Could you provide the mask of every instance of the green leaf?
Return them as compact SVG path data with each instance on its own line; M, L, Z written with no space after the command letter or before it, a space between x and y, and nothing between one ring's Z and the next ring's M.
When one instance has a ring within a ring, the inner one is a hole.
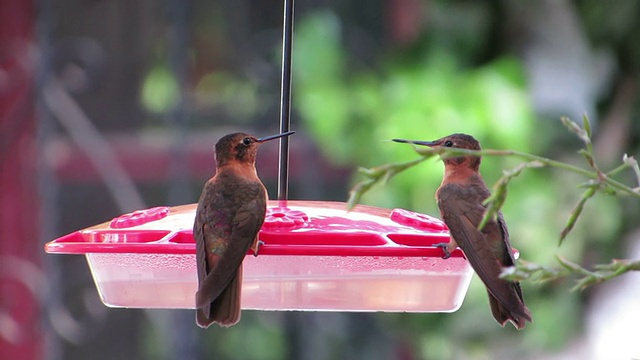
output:
M587 114L585 113L582 118L583 122L583 127L588 137L591 138L592 134L589 120Z
M576 222L583 210L586 201L590 199L596 192L596 187L592 186L587 189L582 195L579 201L574 207L571 212L568 220L560 234L560 237L558 246L562 245L564 240L568 234L573 228Z
M564 116L560 118L563 125L571 132L575 134L586 144L590 144L591 142L590 138L587 133L584 129L580 128L580 126L568 118L569 117L564 117Z
M491 196L484 200L483 204L487 206L482 219L478 226L478 230L482 230L488 221L496 218L497 214L502 207L506 199L507 193L507 187L510 181L521 173L525 168L536 168L545 166L545 164L537 160L532 161L520 164L510 171L504 171L502 176L493 186L493 191Z

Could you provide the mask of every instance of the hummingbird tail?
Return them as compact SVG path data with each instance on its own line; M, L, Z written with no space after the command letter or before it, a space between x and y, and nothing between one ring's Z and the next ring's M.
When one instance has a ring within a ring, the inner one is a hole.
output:
M508 321L512 323L516 328L516 329L521 330L525 328L526 321L532 322L532 318L530 313L528 309L524 303L518 303L518 311L512 311L499 302L489 291L489 302L491 307L491 311L496 321L503 327Z
M198 308L196 312L196 321L198 325L203 328L207 328L214 323L224 327L229 327L234 325L239 322L241 313L241 303L242 271L242 266L240 266L236 274L227 286L211 304Z

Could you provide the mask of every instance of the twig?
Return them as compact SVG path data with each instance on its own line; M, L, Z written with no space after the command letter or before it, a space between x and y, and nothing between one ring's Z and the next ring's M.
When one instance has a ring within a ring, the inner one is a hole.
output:
M414 160L402 163L395 163L387 164L372 168L359 167L358 171L369 179L360 182L355 185L354 186L349 193L349 198L347 202L347 210L349 211L359 203L363 194L379 181L388 182L393 176L428 159L432 156L423 156Z
M560 234L559 245L560 246L568 234L573 228L578 218L581 214L585 204L587 200L594 196L597 190L598 185L588 188L582 195L579 201L574 207L571 212L568 220Z
M482 230L488 221L495 218L497 214L500 210L506 198L507 192L507 186L510 181L521 173L524 169L541 167L545 166L542 162L535 160L528 162L519 164L517 167L509 171L504 171L503 175L493 187L493 192L491 196L485 199L484 203L487 207L481 221L478 226L478 230Z
M558 279L566 276L570 273L567 270L550 267L548 267L534 263L528 262L524 260L519 260L516 266L508 267L504 269L500 277L507 280L514 281L518 281L529 280L537 282L544 282Z
M369 169L361 168L360 172L376 182L383 177L389 177L383 171L387 169L394 172L392 176L413 166L435 155L439 155L443 158L452 157L463 155L486 156L511 156L521 158L528 161L537 161L542 165L534 167L552 167L571 172L604 182L609 186L626 194L640 199L640 191L632 189L625 185L607 176L603 179L599 178L598 174L586 169L562 162L550 159L536 155L512 150L495 150L491 149L483 150L474 150L451 148L418 148L416 150L422 157L413 161L402 163L392 163L379 166ZM360 194L356 194L359 198L371 187L367 187L365 191ZM356 191L360 183L354 186L351 192ZM397 172L396 169L402 169ZM369 181L365 180L363 183Z
M516 281L531 280L541 282L557 280L568 276L574 274L581 276L576 280L576 284L571 291L581 291L590 286L601 283L621 275L630 271L640 271L640 260L614 259L608 264L599 264L594 266L595 270L591 271L583 267L560 256L556 256L557 260L560 264L561 268L546 267L538 264L521 261L514 267L505 268L501 274L501 278L512 281Z

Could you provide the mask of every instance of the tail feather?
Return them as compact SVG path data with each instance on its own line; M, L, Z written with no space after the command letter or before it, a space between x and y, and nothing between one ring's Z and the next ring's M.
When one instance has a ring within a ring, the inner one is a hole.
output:
M532 322L532 318L530 313L528 309L524 303L519 304L521 305L520 311L516 312L510 310L502 304L488 291L490 307L491 307L491 311L495 319L501 326L505 325L507 321L511 322L516 328L516 329L521 330L525 328L526 321Z
M196 314L196 321L198 325L203 328L208 328L211 324L216 323L224 327L228 327L234 325L239 322L241 313L241 302L242 274L242 266L240 266L236 274L227 286L215 300L209 304L197 309Z

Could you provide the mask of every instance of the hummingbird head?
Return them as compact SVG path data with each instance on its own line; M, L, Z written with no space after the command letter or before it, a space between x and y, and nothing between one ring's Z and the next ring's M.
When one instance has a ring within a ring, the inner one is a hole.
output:
M394 142L408 143L436 148L445 147L473 150L481 150L480 144L473 136L460 133L456 133L433 141L418 141L399 139L393 139ZM475 156L468 155L464 156L443 158L444 166L466 166L477 171L479 168L481 160L481 156Z
M234 161L245 163L255 164L257 152L257 150L260 144L274 139L290 135L295 132L291 131L289 132L283 133L260 138L244 133L235 133L229 134L221 138L215 145L215 154L217 167L220 167Z

